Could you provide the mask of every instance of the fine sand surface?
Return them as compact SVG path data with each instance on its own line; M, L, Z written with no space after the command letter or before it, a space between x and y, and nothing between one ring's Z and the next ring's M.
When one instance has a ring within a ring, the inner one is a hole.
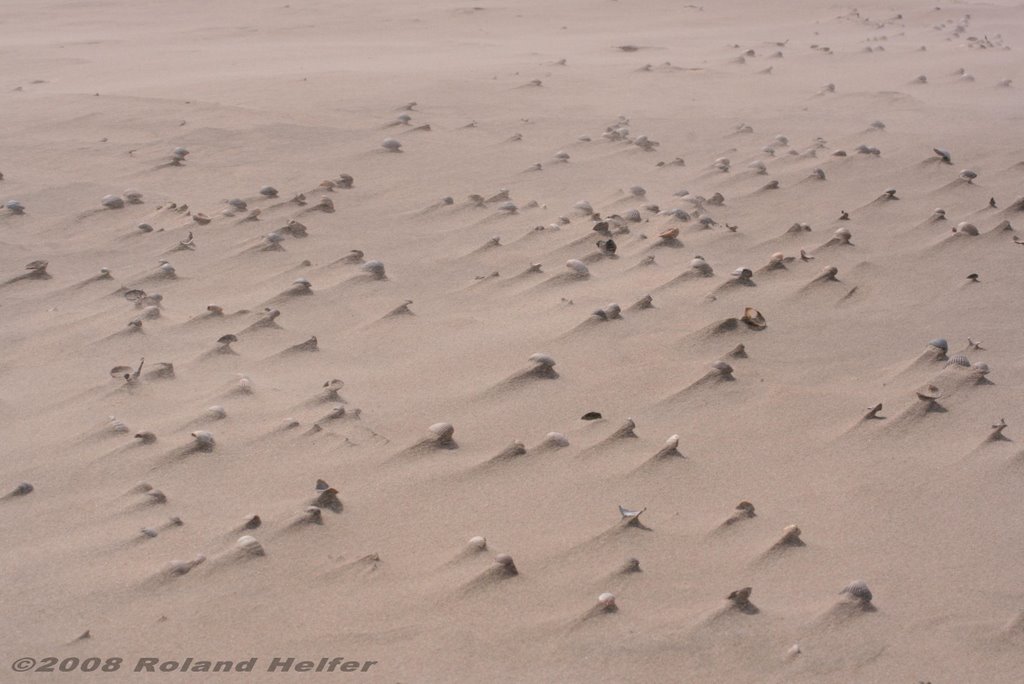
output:
M1024 12L1019 3L736 1L435 2L7 0L0 15L0 200L22 203L0 211L0 595L3 607L1 681L129 681L136 659L261 660L246 682L281 681L263 670L274 656L378 661L369 672L344 677L373 682L1019 682L1024 671L1024 333L1024 60ZM15 658L124 657L119 673L18 675L10 671ZM161 681L213 681L213 675L150 675Z

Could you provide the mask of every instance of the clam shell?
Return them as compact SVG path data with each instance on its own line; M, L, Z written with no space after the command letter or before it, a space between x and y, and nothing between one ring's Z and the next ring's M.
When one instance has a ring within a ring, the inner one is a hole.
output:
M863 580L858 580L850 583L840 591L840 594L848 595L864 603L868 603L872 601L873 595L867 584Z
M950 357L946 364L947 365L954 365L966 368L970 368L971 363L965 355L961 354L957 354L951 357Z
M236 543L239 549L252 556L262 556L266 555L265 551L260 542L250 535L246 535L239 538Z
M942 350L943 351L948 351L948 343L946 339L942 338L936 338L928 342L928 345Z
M101 200L101 205L109 209L119 209L124 207L124 199L116 195L105 195Z
M400 150L402 146L401 142L393 138L387 138L381 143L381 147L389 151L396 152Z
M566 262L566 267L580 275L589 275L589 270L585 263L577 259L571 259Z
M428 429L429 431L437 436L441 440L447 440L451 439L454 433L454 427L451 423L442 422L431 425Z

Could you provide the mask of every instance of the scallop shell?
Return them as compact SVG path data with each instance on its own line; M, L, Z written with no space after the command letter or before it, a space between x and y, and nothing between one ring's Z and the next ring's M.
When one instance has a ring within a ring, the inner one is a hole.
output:
M970 368L971 363L965 355L961 354L957 354L949 358L946 365L954 365L966 368Z
M873 595L867 584L864 581L858 580L850 583L840 591L840 594L848 595L863 603L870 603L873 599Z

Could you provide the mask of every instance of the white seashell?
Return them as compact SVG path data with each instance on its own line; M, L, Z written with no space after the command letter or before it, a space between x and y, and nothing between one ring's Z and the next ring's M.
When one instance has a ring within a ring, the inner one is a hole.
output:
M742 280L743 279L749 279L753 276L753 271L746 267L739 267L730 273L730 275Z
M566 262L566 267L568 268L577 274L583 276L589 275L589 270L585 263L577 259L571 259Z
M487 546L487 542L484 536L474 536L468 540L467 545L472 548L481 551L486 550Z
M604 592L599 595L598 599L598 603L601 608L605 610L614 610L617 606L615 596L609 592Z
M706 276L713 274L713 269L702 257L698 256L690 261L690 268Z
M971 182L976 179L978 174L974 171L969 169L963 169L959 174L959 178L966 181Z
M239 548L247 554L253 556L262 556L266 555L264 549L258 540L251 536L246 535L239 538L236 543Z
M454 433L454 428L452 424L444 422L432 424L428 429L430 432L436 435L439 441L446 441L451 439Z
M172 152L172 158L179 161L184 160L184 158L190 154L189 150L183 147L176 147Z
M529 357L529 361L540 366L550 368L555 366L556 362L552 357L546 354L536 353Z
M381 143L381 147L385 149L390 152L401 152L402 143L397 140L393 138L387 138Z
M594 214L593 209L590 203L586 200L582 200L577 202L573 205L573 208L588 214Z
M544 443L546 445L561 448L567 447L570 443L568 439L564 434L557 432L550 432L545 436Z

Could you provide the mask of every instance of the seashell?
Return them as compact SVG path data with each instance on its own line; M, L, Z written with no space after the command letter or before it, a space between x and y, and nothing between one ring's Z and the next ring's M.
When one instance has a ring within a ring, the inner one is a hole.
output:
M943 351L944 352L948 352L948 343L946 339L942 338L936 338L928 342L928 345L934 347Z
M598 420L602 419L602 414L595 411L591 411L584 414L581 418L581 420L591 421L592 420Z
M748 168L749 168L755 171L759 174L765 174L767 171L767 167L763 161L758 160L748 164Z
M752 587L745 587L743 588L732 592L728 595L727 599L733 603L736 607L745 608L751 605L749 599L752 592Z
M746 307L740 320L752 328L759 330L765 329L767 325L764 317L759 311L751 307Z
M157 442L157 437L153 432L149 431L142 431L134 435L134 439L138 440L143 444L151 444Z
M879 120L875 120L870 124L870 128L878 130L883 130L887 127L883 122Z
M276 198L278 195L278 190L272 186L268 185L260 187L259 194L265 197L272 198Z
M550 432L544 437L543 445L546 446L558 448L563 448L569 446L570 443L568 439L564 434L557 432Z
M631 526L639 526L640 524L639 516L646 511L646 507L638 510L628 509L620 505L618 507L620 515L620 520L625 524Z
M577 201L573 206L573 208L586 214L590 215L594 213L592 206L589 202L585 200Z
M106 195L100 200L103 207L110 209L119 209L124 207L125 203L122 197L115 195Z
M227 413L224 407L219 405L214 405L207 408L205 412L206 417L219 420L227 417Z
M468 540L467 545L471 549L477 551L483 551L487 549L487 542L484 536L474 536Z
M335 181L336 187L343 189L351 189L354 185L354 178L349 174L343 173L338 175L338 179Z
M261 544L253 536L246 535L239 538L236 543L237 547L246 554L252 556L257 557L266 555L265 551Z
M150 224L146 223L141 223L137 225L137 229L144 233L148 233L153 232L153 228Z
M711 276L713 273L713 268L706 262L704 258L700 256L696 256L690 263L690 268L704 276Z
M198 211L197 213L193 214L192 218L194 222L200 225L206 225L210 223L212 219L207 215Z
M34 491L34 486L27 482L21 482L3 498L11 497L24 496L29 494Z
M812 171L811 176L820 180L826 180L826 175L823 169L820 168L816 168Z
M842 595L848 595L852 599L862 604L870 604L873 599L873 595L867 584L864 581L858 580L850 583L839 592Z
M642 221L642 217L638 209L631 209L626 211L622 214L622 218L628 221L632 222L637 223Z
M508 201L502 203L497 206L497 210L504 213L512 214L516 214L518 210L517 206L514 202Z
M658 236L660 239L668 241L677 239L680 232L678 228L673 227L659 233Z
M563 162L567 162L570 158L569 153L563 151L559 151L552 157L555 159Z
M603 252L607 254L614 254L617 250L617 245L614 240L609 238L608 240L600 240L596 243L599 249Z
M194 440L194 447L200 451L211 451L215 445L215 440L213 434L207 431L198 431L190 433Z
M942 396L941 390L935 385L930 384L916 391L916 394L919 400L929 402L936 400Z
M760 188L762 190L769 190L778 189L780 185L778 180L772 180Z
M165 574L169 576L181 576L186 574L192 570L192 569L206 560L205 555L198 554L194 560L190 561L184 561L176 560L169 562L165 568Z
M632 186L629 190L630 194L635 197L644 197L646 194L646 190L641 186Z
M530 356L528 360L538 366L549 368L554 367L556 362L551 356L540 353L535 353Z
M978 174L974 171L969 169L963 169L959 174L959 178L968 182L969 183L973 182L974 179L976 179Z
M402 143L397 140L393 138L387 138L381 143L381 147L390 152L401 152Z
M143 197L142 193L136 190L124 190L123 195L124 201L130 204L141 204L143 201Z
M4 206L10 213L19 215L24 214L25 208L21 202L17 200L9 200L4 203Z
M973 371L980 375L984 376L990 373L990 369L987 363L981 362L975 362L971 367Z
M740 267L732 271L730 275L740 280L747 280L751 279L753 275L753 271L751 269L744 267Z
M977 227L973 224L968 222L960 222L956 227L953 232L957 232L971 236L975 236L979 235L979 231Z
M259 515L253 514L245 518L241 527L243 529L257 529L262 525L262 521Z
M378 260L372 260L365 263L361 266L361 270L362 270L370 274L376 279L380 280L386 278L384 264Z
M565 266L579 276L589 276L589 269L583 262L577 259L571 259L566 262Z
M718 372L721 376L730 376L733 372L732 366L724 361L719 360L711 364L711 367Z
M971 363L965 355L961 354L956 354L948 359L945 366L954 365L959 366L965 368L971 367Z
M951 154L948 150L941 148L933 148L933 152L941 159L941 161L947 164L952 164Z
M611 592L604 592L599 595L598 600L598 608L604 612L614 612L618 610L615 597Z
M341 513L343 509L342 503L338 496L338 490L332 487L329 487L320 491L319 495L312 501L313 505L321 508L325 508L335 513Z
M514 576L519 574L511 555L507 554L498 554L494 559L501 573L508 576Z
M189 150L183 147L176 147L172 152L172 158L177 161L182 161L190 154Z
M223 307L215 304L211 304L206 307L210 315L217 316L223 316Z
M322 513L322 508L315 506L308 506L304 509L302 517L301 516L297 522L321 525L323 524Z
M431 425L428 430L436 436L438 444L451 443L454 432L453 424L442 422Z

